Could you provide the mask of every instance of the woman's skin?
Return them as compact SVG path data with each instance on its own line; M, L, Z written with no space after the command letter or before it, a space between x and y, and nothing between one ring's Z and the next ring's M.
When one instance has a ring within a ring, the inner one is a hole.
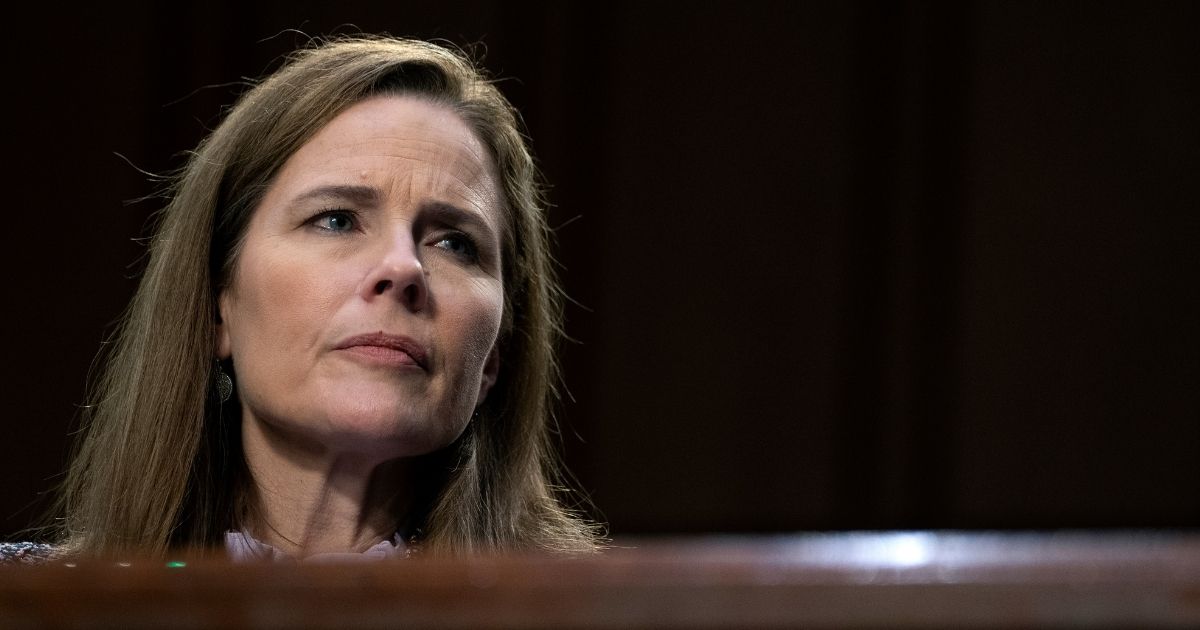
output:
M255 537L293 555L362 550L393 535L410 496L409 459L453 443L496 380L500 365L496 347L504 301L501 260L502 206L492 163L480 142L461 119L447 107L410 96L380 96L355 104L332 120L284 164L251 219L229 288L219 295L218 358L231 358L240 399L245 456L256 489L255 520L248 527Z

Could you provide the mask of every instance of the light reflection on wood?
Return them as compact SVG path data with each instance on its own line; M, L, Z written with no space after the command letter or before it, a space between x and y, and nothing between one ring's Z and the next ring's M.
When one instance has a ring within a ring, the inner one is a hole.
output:
M901 532L897 533L621 540L599 557L566 560L534 556L503 556L456 559L417 558L390 562L342 564L233 564L201 558L174 557L175 567L163 561L81 561L33 567L0 566L0 627L114 627L387 628L393 627L502 628L931 627L1031 627L1075 626L1200 627L1200 535L1189 533L972 534Z

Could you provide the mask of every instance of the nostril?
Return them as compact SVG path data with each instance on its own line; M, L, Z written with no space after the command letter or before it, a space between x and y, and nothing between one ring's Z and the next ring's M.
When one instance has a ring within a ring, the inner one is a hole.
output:
M414 285L405 286L404 296L409 304L416 304L418 299L420 298L420 289Z
M393 283L391 280L380 280L374 287L376 295L380 295L387 291L392 287Z

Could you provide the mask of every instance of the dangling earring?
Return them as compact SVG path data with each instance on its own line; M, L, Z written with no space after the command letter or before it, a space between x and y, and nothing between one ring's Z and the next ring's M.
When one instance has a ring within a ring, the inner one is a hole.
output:
M233 390L233 384L231 376L224 371L218 360L216 367L217 371L216 380L219 397L222 404L228 401L231 397Z

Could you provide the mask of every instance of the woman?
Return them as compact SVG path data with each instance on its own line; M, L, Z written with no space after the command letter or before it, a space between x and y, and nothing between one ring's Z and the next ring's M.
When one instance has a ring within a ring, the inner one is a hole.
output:
M558 503L558 470L547 435L556 373L554 349L560 330L560 308L534 167L508 102L465 58L428 43L391 39L345 39L306 50L244 96L194 154L176 181L150 247L149 265L108 355L64 486L60 550L66 554L162 554L177 548L227 549L233 556L307 557L319 553L395 552L416 547L433 554L522 549L569 553L595 550L596 530Z

